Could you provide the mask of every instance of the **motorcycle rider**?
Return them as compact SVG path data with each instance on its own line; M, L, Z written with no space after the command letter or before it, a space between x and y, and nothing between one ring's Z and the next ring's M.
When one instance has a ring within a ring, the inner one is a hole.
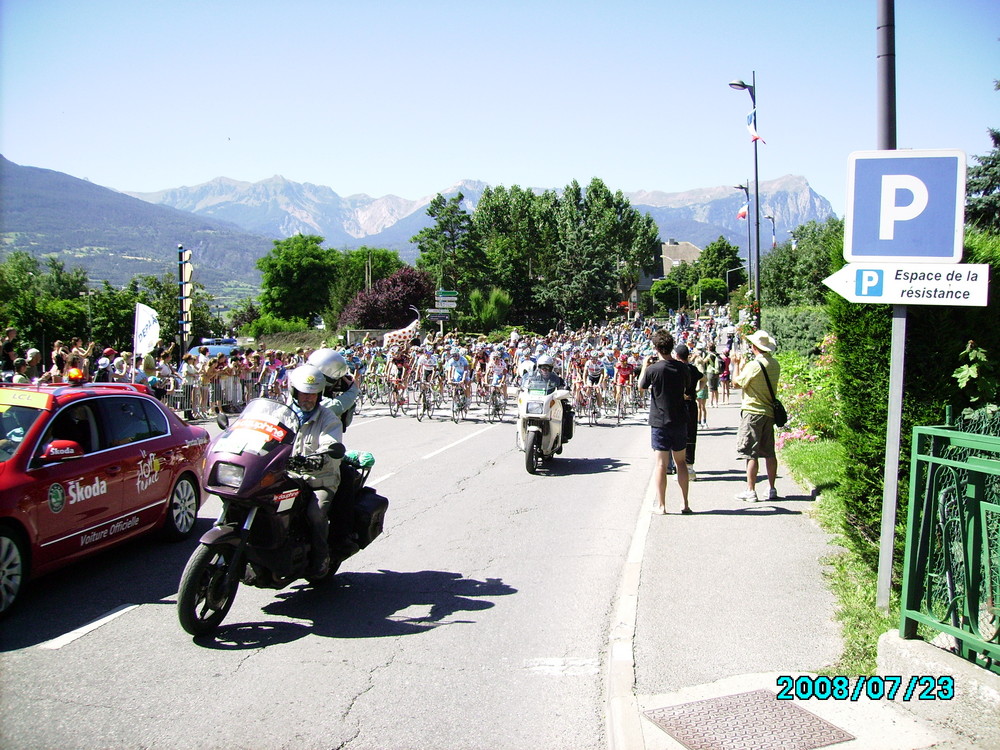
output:
M317 366L306 364L293 369L289 377L289 393L287 403L300 418L300 428L295 437L293 456L312 455L323 452L342 439L343 429L341 418L318 402L326 386L326 377ZM325 456L321 467L308 474L304 472L289 472L306 480L314 495L305 511L309 522L312 553L307 578L323 578L330 570L330 553L328 539L330 524L329 512L332 499L340 483L340 459Z
M344 431L349 427L353 419L354 407L359 391L357 383L349 374L349 366L346 358L334 349L324 348L315 351L308 357L307 364L317 367L324 375L326 383L320 403L342 419Z
M566 382L555 370L555 361L547 354L542 354L536 362L534 371L524 375L521 388L543 388L547 394L566 388ZM565 444L573 437L573 406L569 400L568 392L563 398L559 399L562 403L562 439Z

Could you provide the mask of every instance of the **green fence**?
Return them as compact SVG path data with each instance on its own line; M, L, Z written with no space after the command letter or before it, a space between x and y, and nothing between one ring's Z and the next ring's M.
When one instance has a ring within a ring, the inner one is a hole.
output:
M916 427L913 434L909 510L907 523L900 631L905 638L917 638L919 625L954 637L958 655L1000 675L1000 437L966 432L950 427Z

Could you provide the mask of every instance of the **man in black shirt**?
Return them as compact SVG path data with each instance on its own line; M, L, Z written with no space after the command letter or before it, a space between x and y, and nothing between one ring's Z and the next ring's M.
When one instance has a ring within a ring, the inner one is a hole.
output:
M651 391L649 417L652 446L655 458L654 476L657 494L657 502L653 513L665 514L665 499L667 480L667 470L672 456L677 468L678 484L681 490L683 505L682 514L692 513L688 503L688 470L686 461L687 431L687 410L684 402L689 376L687 368L671 357L674 341L670 333L663 329L659 329L652 335L652 343L659 356L658 362L651 357L645 360L639 380L639 389Z

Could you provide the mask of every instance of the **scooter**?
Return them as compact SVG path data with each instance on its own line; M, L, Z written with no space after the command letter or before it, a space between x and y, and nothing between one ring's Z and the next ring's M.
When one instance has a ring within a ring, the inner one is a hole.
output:
M305 479L296 472L316 471L325 461L340 459L341 482L331 502L330 545L330 576L351 556L369 545L382 531L388 501L364 484L375 462L371 453L346 453L342 443L335 443L326 453L309 456L292 456L295 435L300 426L295 412L284 403L262 398L251 400L231 427L220 418L224 431L211 442L206 455L202 481L205 491L221 497L223 510L213 528L205 533L188 561L181 578L177 601L180 624L186 632L198 636L214 633L230 609L240 584L279 590L300 577L318 583L307 575L311 547L306 508L313 495Z
M563 445L573 437L573 412L567 400L571 393L565 389L555 389L555 384L529 376L525 377L518 395L518 412L516 442L518 449L525 453L525 467L529 474L536 474L541 463L562 452Z

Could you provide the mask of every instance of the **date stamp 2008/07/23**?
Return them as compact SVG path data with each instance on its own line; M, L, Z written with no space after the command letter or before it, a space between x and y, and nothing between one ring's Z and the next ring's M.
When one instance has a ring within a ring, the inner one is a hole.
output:
M782 675L776 679L778 689L777 700L834 700L839 701L878 700L951 700L955 694L954 678L950 676L915 675L905 678L899 675L873 676L860 676L852 679L846 676L800 676Z

